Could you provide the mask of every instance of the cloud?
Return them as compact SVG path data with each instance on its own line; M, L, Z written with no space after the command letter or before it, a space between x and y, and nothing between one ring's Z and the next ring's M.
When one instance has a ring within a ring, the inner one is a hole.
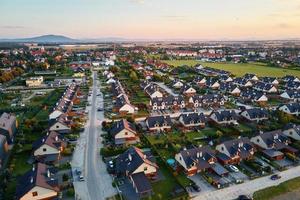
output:
M27 27L22 26L16 26L6 25L4 26L0 26L0 28L5 29L23 29Z

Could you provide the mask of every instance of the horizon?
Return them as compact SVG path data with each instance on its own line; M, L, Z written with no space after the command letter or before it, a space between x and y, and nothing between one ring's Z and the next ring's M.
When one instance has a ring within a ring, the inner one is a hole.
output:
M24 3L19 0L4 0L0 2L0 10L2 14L0 21L0 38L10 39L21 38L27 38L51 34L64 36L76 39L123 38L131 40L204 40L208 41L217 40L273 40L292 39L299 38L300 26L299 22L300 18L300 4L299 0L289 0L285 1L277 0L246 0L241 2L237 0L229 0L224 3L219 0L213 0L209 2L204 1L190 0L183 2L179 0L166 0L162 2L158 0L112 0L108 2L103 0L67 0L63 1L55 0L49 1L33 0L29 0Z

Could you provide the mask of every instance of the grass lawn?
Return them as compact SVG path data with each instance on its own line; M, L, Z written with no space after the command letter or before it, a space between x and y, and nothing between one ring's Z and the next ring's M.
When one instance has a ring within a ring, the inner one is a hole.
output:
M173 199L170 193L171 193L174 188L175 187L179 185L176 180L176 179L164 164L160 162L160 163L157 164L161 167L159 169L162 173L165 179L162 180L154 183L152 183L152 187L155 194L152 197L152 199L156 199L157 200L161 199L164 200Z
M160 144L165 143L163 142L167 139L166 136L162 135L155 136L153 135L146 135L145 137L147 138L151 145Z
M195 60L166 60L162 62L164 62L170 65L177 66L184 65L193 66L197 64L202 64L202 65L218 69L229 71L233 74L237 76L242 76L246 73L254 73L258 75L259 76L269 76L280 77L284 76L288 74L298 76L300 76L300 70L287 69L274 67L270 67L263 63L236 63L238 64L232 63L214 63L202 62Z
M205 136L203 132L201 131L202 132L195 131L190 132L186 133L186 135L188 139L188 140L192 142L193 141L196 139L201 138Z
M277 186L275 186L263 189L256 192L255 192L253 196L255 200L270 200L282 194L295 191L300 189L300 177L293 179L282 183Z

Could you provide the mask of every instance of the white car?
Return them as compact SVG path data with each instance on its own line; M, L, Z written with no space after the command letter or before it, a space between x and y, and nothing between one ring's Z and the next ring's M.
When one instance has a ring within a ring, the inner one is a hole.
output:
M234 172L239 172L239 170L236 166L232 165L227 166L230 167L228 168Z
M79 181L82 182L84 181L84 178L81 174L79 177Z

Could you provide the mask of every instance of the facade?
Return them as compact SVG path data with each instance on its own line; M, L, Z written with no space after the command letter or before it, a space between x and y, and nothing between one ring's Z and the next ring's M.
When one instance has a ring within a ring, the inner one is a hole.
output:
M41 86L41 85L43 82L43 76L38 76L40 77L31 77L28 79L26 79L26 86L29 87L37 87Z
M248 138L245 137L232 140L227 141L216 146L216 149L220 154L219 153L218 158L222 164L235 164L239 163L243 160L249 160L253 158L255 150L254 146L250 141Z
M109 132L114 138L114 141L115 145L129 145L138 143L140 140L138 136L134 125L126 120L124 119L121 120L114 123L113 124Z
M17 131L18 123L16 118L15 115L7 113L3 113L0 118L0 134L5 136L7 140L8 144L10 144L14 141L14 137Z

